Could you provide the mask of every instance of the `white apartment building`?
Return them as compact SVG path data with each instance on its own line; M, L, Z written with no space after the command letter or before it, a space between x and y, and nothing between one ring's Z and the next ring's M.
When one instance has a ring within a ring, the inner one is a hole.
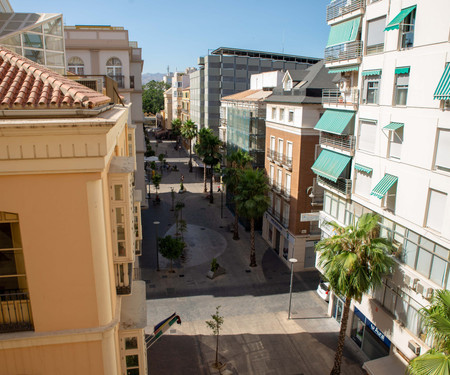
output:
M108 76L117 82L118 94L123 97L125 102L132 104L130 112L131 124L136 127L136 154L137 168L135 178L137 190L145 191L144 164L145 143L143 125L144 117L142 109L142 74L143 62L140 49L137 42L129 40L128 31L121 27L81 25L64 27L67 70L72 73L98 82L94 88L97 89L105 83L101 76ZM143 200L142 205L147 207L147 201Z
M450 45L449 41L450 19L450 3L446 0L368 0L350 1L335 0L327 7L327 22L332 27L324 56L331 73L342 73L337 88L323 93L323 104L328 109L315 128L321 131L320 144L326 153L315 165L319 183L325 188L324 207L320 214L322 236L332 235L327 222L334 221L346 226L365 212L374 212L380 215L381 234L392 240L397 251L395 272L384 280L383 286L352 305L348 334L367 356L368 360L385 357L376 361L366 362L365 367L370 374L377 374L377 363L387 361L401 368L411 359L429 348L417 311L428 303L434 289L448 288L450 281L450 101ZM330 314L340 321L344 302L337 296L331 296L329 310ZM340 168L331 168L329 161L340 161Z

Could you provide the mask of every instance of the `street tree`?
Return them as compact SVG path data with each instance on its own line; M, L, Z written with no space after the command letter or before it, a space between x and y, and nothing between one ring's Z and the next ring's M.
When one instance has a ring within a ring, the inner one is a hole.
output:
M250 167L253 160L249 153L238 149L227 156L227 166L225 169L223 179L227 187L227 191L229 191L233 198L233 202L235 207L234 230L233 236L233 240L239 240L239 235L238 231L239 223L239 217L236 203L235 199L236 191L239 181L239 172L244 169Z
M360 299L363 294L381 285L383 276L391 273L394 262L391 256L392 250L392 244L389 240L379 237L379 216L372 214L363 214L356 224L343 227L334 222L329 223L336 233L331 237L322 239L316 246L319 257L319 265L323 270L325 278L329 281L333 291L345 297L345 301L334 364L330 375L340 375L343 350L350 306L352 299Z
M255 170L248 168L239 171L237 188L235 198L237 210L240 214L250 220L251 232L250 265L250 267L256 267L255 236L255 220L261 218L269 206L268 189L268 183L267 178L263 170L257 169Z
M194 147L196 152L199 157L203 160L206 150L207 152L206 146L205 148L206 142L205 141L201 142L208 136L212 136L213 134L212 130L208 128L202 128L198 133L197 142ZM206 165L204 162L204 190L205 194L207 192L206 177Z
M159 201L158 191L159 189L162 177L160 174L156 173L154 173L152 177L152 181L155 188L156 194L156 201Z
M174 272L173 269L173 261L179 258L182 254L185 245L184 241L179 238L175 238L169 235L158 239L158 247L160 252L162 256L170 260L170 272Z
M430 305L420 310L422 321L428 337L432 338L433 344L431 349L425 353L411 360L408 366L408 373L412 375L423 375L427 374L438 375L446 375L450 374L450 291L446 290L436 290L432 298Z
M153 80L149 82L143 86L142 100L142 104L143 112L155 114L161 111L164 107L164 92L171 86L162 82L158 82Z
M180 119L178 118L176 118L172 121L171 126L172 124L172 129L171 131L173 136L177 138L181 135L181 129L182 123Z
M193 121L189 119L189 120L185 121L181 128L181 135L186 139L189 141L189 172L193 172L192 163L192 139L196 137L197 133L197 125Z
M220 152L220 147L222 143L221 142L218 137L212 134L208 134L202 139L201 143L203 150L202 152L203 156L203 163L211 168L210 181L210 201L211 205L214 202L213 197L213 167L217 165L220 161L222 156Z
M216 313L210 316L213 319L205 322L208 328L210 328L215 336L216 336L216 347L215 360L214 367L217 368L223 367L222 366L218 359L219 345L219 341L220 331L222 326L224 322L224 317L220 315L220 314L219 310L221 306L220 305L216 307Z

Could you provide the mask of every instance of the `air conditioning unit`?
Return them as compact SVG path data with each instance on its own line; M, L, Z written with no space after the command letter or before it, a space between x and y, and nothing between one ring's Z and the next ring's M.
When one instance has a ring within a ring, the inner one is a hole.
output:
M419 279L411 277L413 276L407 275L405 274L404 279L404 281L407 287L409 287L411 289L415 289L419 280Z
M429 299L433 296L433 290L434 292L433 288L425 288L424 292L423 294L424 298Z
M420 345L415 342L416 341L410 340L408 342L408 347L412 352L413 350L414 354L419 355L420 353L420 349L421 349Z
M416 287L416 291L419 295L420 294L424 295L426 289L423 284L419 283L417 283Z

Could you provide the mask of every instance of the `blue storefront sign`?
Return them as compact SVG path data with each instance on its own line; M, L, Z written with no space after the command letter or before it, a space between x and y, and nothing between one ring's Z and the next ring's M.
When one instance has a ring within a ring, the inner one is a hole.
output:
M377 328L375 324L374 324L367 318L365 316L360 310L355 307L354 310L355 315L373 332L389 349L391 345L391 342L381 330Z

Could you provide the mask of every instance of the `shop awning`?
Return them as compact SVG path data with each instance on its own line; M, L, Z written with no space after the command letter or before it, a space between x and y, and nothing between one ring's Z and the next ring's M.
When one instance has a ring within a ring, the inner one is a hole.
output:
M355 111L335 110L326 110L325 112L317 123L314 129L324 131L331 133L340 135L344 132L348 125L355 115Z
M362 76L368 76L381 75L382 70L380 69L376 69L378 70L366 70L362 72Z
M355 41L358 33L361 18L359 17L331 26L329 37L326 47L329 47L349 42Z
M443 100L450 100L450 63L447 63L443 74L434 93L434 99Z
M397 182L398 178L398 177L389 174L385 174L384 176L378 183L371 192L371 195L373 195L380 199L382 199L393 185Z
M387 374L392 375L405 375L407 366L395 355L389 355L384 357L373 360L365 362L362 367L370 375L383 375Z
M386 26L385 31L391 31L389 30L399 29L400 24L415 8L416 10L416 5L409 7L401 10L397 16Z
M395 70L395 74L409 74L410 70L410 67L408 66L406 67L397 67Z
M339 177L350 162L351 161L351 157L341 154L327 150L322 150L319 156L316 160L311 168L313 172L320 176L328 179L336 183Z
M404 125L404 123L392 122L391 123L387 125L382 129L391 130L396 130L403 127Z
M372 173L373 169L369 167L367 167L357 163L355 163L354 168L357 170L367 173L367 174Z
M359 69L359 67L357 66L348 66L350 67L345 67L333 69L329 69L328 72L330 74L336 73L340 73L354 71L358 71Z

